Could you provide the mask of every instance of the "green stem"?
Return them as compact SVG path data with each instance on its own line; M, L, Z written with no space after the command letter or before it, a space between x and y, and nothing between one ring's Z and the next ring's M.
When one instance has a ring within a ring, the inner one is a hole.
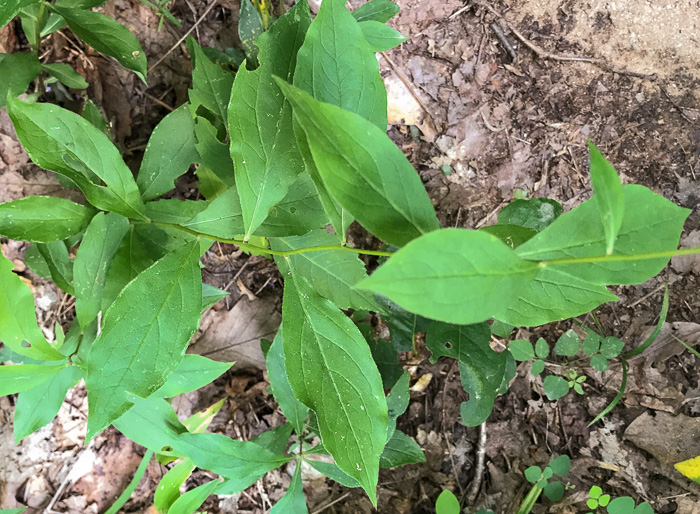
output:
M200 232L181 225L163 222L150 221L154 225L177 229L181 230L195 236L213 240L223 243L236 245L242 249L255 251L277 256L289 256L308 252L319 251L327 251L338 250L367 255L380 256L392 256L393 252L358 249L340 245L331 245L308 247L284 251L271 249L251 244L242 240L223 238Z
M527 496L526 496L516 514L529 514L534 506L541 493L543 489L539 488L536 483L532 487Z
M551 265L572 264L592 263L603 262L619 262L668 258L678 256L700 254L700 246L689 248L683 248L672 250L662 251L631 255L606 255L586 257L580 257L535 261L539 262L540 268Z
M672 337L694 355L698 358L700 359L700 352L699 352L679 338L674 335L672 335Z
M137 487L145 472L154 452L153 450L148 450L145 454L132 480L116 501L104 514L117 514L121 508L128 500Z
M39 54L41 41L41 33L43 26L42 22L46 9L46 2L42 1L39 10L36 22L34 47L38 58Z

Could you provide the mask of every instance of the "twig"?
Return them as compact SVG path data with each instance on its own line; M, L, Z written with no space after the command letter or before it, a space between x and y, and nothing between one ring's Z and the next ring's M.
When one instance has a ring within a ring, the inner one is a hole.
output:
M350 495L350 492L347 492L335 500L316 510L311 513L312 514L318 514L335 504L341 501Z
M449 16L448 19L451 20L455 18L461 14L469 10L473 7L471 3L461 8Z
M173 52L198 26L215 6L219 0L213 0L207 7L202 15L198 18L194 24L165 54L148 69L148 74L153 70L167 58L169 54Z
M662 284L649 293L640 298L628 306L628 308L633 308L640 303L652 296L663 290L666 285L667 284Z
M657 80L657 74L646 74L625 70L614 66L599 58L595 58L561 55L552 53L545 50L531 41L522 34L500 13L488 4L478 2L480 6L486 9L499 19L503 21L509 30L526 46L541 58L557 61L572 62L582 62L596 65L606 70L614 73L652 80Z
M659 84L659 88L669 101L676 109L681 115L684 119L690 123L695 123L692 119L686 115L682 107L673 100L667 91L666 88Z
M426 117L426 122L431 128L437 132L431 114L426 105L416 92L413 86L406 76L395 64L388 56L385 51L378 54L381 55L387 63L392 69L392 70L405 86L424 112Z
M479 111L480 114L484 123L489 130L493 132L500 132L506 129L507 128L506 126L500 127L496 127L492 125L491 125L483 111L484 105Z
M517 53L516 51L509 41L501 28L498 23L494 22L490 26L494 33L511 57L513 62L517 61Z
M155 103L166 109L170 111L174 111L174 108L164 102L156 97L146 92L144 92L145 96L147 97Z
M486 421L480 425L480 430L477 453L476 454L476 468L474 477L467 495L467 499L470 505L473 504L477 497L482 481L485 464L485 455L487 438L486 425Z

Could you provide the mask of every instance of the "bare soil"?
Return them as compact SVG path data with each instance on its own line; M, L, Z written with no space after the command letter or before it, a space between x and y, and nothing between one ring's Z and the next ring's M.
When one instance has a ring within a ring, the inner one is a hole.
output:
M592 139L620 172L625 183L641 183L692 211L683 237L699 245L700 151L700 5L696 0L641 1L637 0L517 0L490 2L400 0L401 13L390 23L411 39L378 59L392 99L390 136L401 146L422 177L443 225L473 228L494 223L496 212L518 193L555 198L568 210L590 196L585 140ZM638 286L616 288L622 302L603 306L594 313L606 333L636 346L657 318L666 281L670 288L671 307L664 333L648 352L632 363L627 394L613 412L595 426L587 425L615 394L621 379L619 366L604 374L582 366L577 370L587 376L584 396L571 394L554 403L544 398L541 378L530 376L528 365L521 365L508 393L500 398L486 426L485 471L472 496L480 428L466 428L459 419L459 404L466 399L455 364L444 359L432 365L423 346L417 356L402 355L415 383L421 378L427 387L414 387L408 411L398 426L418 441L426 452L426 463L381 472L377 512L358 490L347 490L305 471L305 488L311 513L432 513L437 495L447 487L462 499L465 513L488 507L499 513L515 512L528 488L522 472L530 465L545 465L553 455L568 454L573 468L565 480L573 486L561 502L541 501L533 512L585 513L588 488L598 484L608 493L650 502L657 513L700 514L700 488L674 471L673 462L700 455L698 360L676 342L674 335L692 345L700 342L698 311L700 263L691 259L675 260L660 277ZM11 427L13 397L0 398L0 508L30 504L30 512L103 512L128 483L144 451L111 429L83 449L86 413L85 391L74 388L55 422L14 446ZM175 405L182 417L227 398L210 430L246 440L283 422L261 370L257 341L274 333L282 282L271 262L216 245L205 258L205 280L233 294L209 312L195 350L217 358L247 342L247 370L238 367L202 390L182 397ZM207 10L206 2L175 0L170 7L184 28L168 26L157 32L158 18L137 0L110 0L103 9L137 33L151 64L168 54L149 74L149 86L66 34L51 36L46 45L48 60L72 63L92 84L87 94L105 111L130 165L136 169L152 127L170 110L186 101L191 67L185 46L174 44ZM49 174L31 166L3 112L0 116L0 201L33 194L72 195ZM211 513L263 513L282 495L290 479L287 470L275 471L235 498L210 498L204 506ZM4 240L1 246L35 290L41 321L50 332L54 321L66 323L73 317L69 300L51 285L22 268L23 244ZM192 32L201 45L235 47L238 0L221 0ZM155 486L167 468L154 462L122 512L149 512ZM18 23L0 33L2 51L17 51L27 45ZM563 322L513 335L552 341L573 324ZM182 198L196 198L195 177L185 176L175 194ZM198 470L187 484L189 489L211 478ZM78 108L81 99L62 100L65 107ZM551 365L547 372L558 373L564 368ZM592 316L578 320L592 325Z

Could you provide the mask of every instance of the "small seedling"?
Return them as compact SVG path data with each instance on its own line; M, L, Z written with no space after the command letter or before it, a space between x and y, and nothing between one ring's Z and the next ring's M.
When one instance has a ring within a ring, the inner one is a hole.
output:
M570 458L566 455L562 455L551 460L547 466L543 469L537 466L532 466L526 469L524 473L526 480L533 484L528 494L522 502L517 514L529 514L540 495L544 492L545 496L552 501L558 501L562 499L567 488L563 483L557 480L550 480L555 475L561 477L567 475L570 469Z

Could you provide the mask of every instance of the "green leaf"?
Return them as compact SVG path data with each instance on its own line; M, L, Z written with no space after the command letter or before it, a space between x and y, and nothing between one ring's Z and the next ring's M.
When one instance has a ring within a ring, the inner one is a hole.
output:
M387 408L381 379L366 343L356 326L335 305L319 296L299 277L292 273L286 276L283 309L285 360L289 379L296 397L317 415L322 441L340 468L359 482L375 505L379 463L379 457L383 450L387 431Z
M579 337L574 331L570 329L560 336L554 347L554 354L561 356L573 356L577 354L581 345Z
M4 365L0 366L0 396L18 393L35 387L51 379L58 373L68 365L66 364L55 366L50 366L31 364L19 364L17 365Z
M198 245L189 244L162 258L126 286L105 314L102 331L93 344L88 356L86 382L89 406L88 439L93 437L130 408L131 403L126 397L126 391L145 398L157 390L175 370L182 359L189 340L199 326L201 302L201 275L198 263Z
M190 36L187 40L187 47L193 60L194 68L192 74L192 87L189 91L190 109L192 115L196 114L201 105L222 120L225 120L234 79L234 75L224 70L209 59L194 39Z
M435 507L436 509L436 514L461 514L461 509L459 501L453 493L448 490L443 490L437 499Z
M625 210L625 203L624 194L620 178L613 166L607 161L591 141L589 141L591 183L594 191L594 199L597 204L605 235L606 245L606 255L612 255L616 239L621 227Z
M364 263L359 258L357 254L335 250L308 252L289 256L287 260L292 271L296 274L303 277L314 285L316 292L334 303L342 309L357 309L378 310L373 294L354 288L355 284L367 277ZM314 246L335 246L340 244L340 238L323 230L315 230L301 236L271 239L271 249L285 251Z
M209 120L200 116L194 118L195 147L198 155L195 161L208 168L222 181L230 187L235 184L234 166L230 153L228 145L220 141L217 136L217 130Z
M404 36L396 30L380 22L374 21L364 21L359 24L365 38L374 52L381 52L389 50L405 42L408 38Z
M129 396L135 405L114 423L116 428L134 442L155 451L161 451L163 447L170 447L172 454L191 458L196 466L232 479L233 483L229 483L229 494L244 489L256 481L267 472L288 462L290 458L275 455L253 442L232 440L222 434L204 433L188 433L186 428L180 423L174 410L165 400L152 398L145 399L134 396Z
M544 371L545 367L545 363L543 360L537 359L532 362L530 373L532 376L536 376L540 374Z
M233 366L234 362L218 362L196 354L186 354L179 363L171 375L160 388L149 396L153 398L171 398L180 394L196 390L210 383L227 371Z
M109 137L110 137L110 129L100 109L96 106L92 100L86 98L81 115L81 116L103 133Z
M76 300L76 315L81 327L87 327L96 317L101 308L104 288L108 270L124 236L129 231L129 224L127 220L118 214L110 213L98 213L93 219L88 227L75 259L74 264L74 285Z
M544 378L543 384L545 393L550 401L554 401L564 396L568 393L570 388L567 381L561 377L553 375L550 375Z
M628 496L613 499L607 507L607 512L610 514L632 514L635 510L635 503L633 499Z
M258 477L288 462L292 458L279 456L272 453L253 442L233 440L221 434L207 433L196 434L184 433L170 444L175 451L189 456L198 467L209 470L225 477L240 481L249 485L257 481Z
M83 76L78 73L69 65L62 63L49 63L47 64L42 64L41 69L70 88L79 89L86 89L89 85Z
M608 359L613 359L619 356L625 346L625 342L616 337L606 337L601 341L600 351L602 355Z
M331 0L322 5L307 34L297 58L297 67L293 84L319 102L327 103L353 113L377 126L385 134L387 124L387 104L385 87L380 74L378 64L372 48L365 38L361 26L345 7L341 0Z
M592 486L589 492L589 497L593 499L599 499L602 494L602 490L603 489L598 486L594 485L595 486Z
M14 352L21 355L39 360L63 360L64 356L51 346L46 340L37 323L34 300L31 290L12 271L15 265L3 256L0 256L0 341ZM24 346L24 342L28 342L28 346Z
M188 479L195 467L194 463L189 458L185 458L170 469L161 479L156 488L154 495L154 506L158 511L167 512L171 505L181 496L179 488Z
M595 354L597 355L592 356L590 360L590 365L598 371L603 372L607 371L609 369L608 360L604 356L600 354Z
M373 359L381 375L383 384L385 389L391 389L399 378L403 375L403 368L399 363L397 350L393 346L390 341L383 339L375 339L373 336L374 329L368 324L359 322L358 326L363 334L370 348Z
M516 248L538 234L536 230L515 225L503 225L499 224L485 227L478 229L488 233L497 237L512 249Z
M489 343L491 334L488 324L484 323L473 325L452 325L434 321L428 328L426 336L426 345L432 353L431 361L435 362L441 355L458 359L462 385L469 394L469 400L461 405L462 419L467 426L477 426L486 420L490 414L504 376L507 352L499 354L490 349Z
M231 294L227 291L224 291L208 284L204 283L202 285L203 292L202 293L202 311L214 305L219 301L229 296Z
M560 501L563 498L565 491L564 485L558 481L548 482L543 491L546 497L550 500L556 502Z
M422 236L401 249L367 279L361 282L357 287L371 290L387 297L407 310L435 319L457 324L477 323L491 318L502 309L504 304L532 281L538 270L537 264L520 260L509 248L495 237L485 233L463 229L443 229ZM499 315L498 319L515 324L508 319L502 319Z
M78 115L54 105L42 103L31 104L12 99L8 104L8 111L21 142L34 162L39 166L59 173L67 177L83 190L88 201L98 208L119 213L127 217L143 218L143 205L138 188L129 169L123 161L119 152L103 132ZM94 182L95 175L105 183L106 187Z
M82 371L76 366L65 366L47 380L31 388L19 393L14 411L14 437L17 444L25 437L51 422L58 412L65 398L66 392L82 378Z
M185 223L201 212L210 204L205 201L184 200L172 199L161 199L161 200L149 202L145 204L146 215L154 222L161 222L175 224L180 224Z
M312 230L318 229L328 224L329 220L319 200L319 196L309 174L301 174L297 180L290 188L284 199L271 209L267 218L255 232L256 236L273 237L282 237L305 234Z
M529 482L533 484L540 480L542 476L542 471L539 467L535 466L529 466L524 472L525 477Z
M361 487L358 481L340 469L336 464L319 461L310 460L305 460L311 467L345 487L352 488L357 488Z
M39 244L38 249L48 266L51 274L51 278L57 286L70 295L74 295L73 278L73 262L70 258L65 243L61 241L52 241L54 242L43 244Z
M205 483L189 491L188 491L177 499L168 510L168 514L193 514L202 505L209 495L214 494L216 490L222 483L222 479L219 478Z
M527 361L535 358L534 349L532 344L529 340L514 340L509 343L509 349L514 358L518 361Z
M566 476L569 473L571 464L570 463L570 459L568 455L561 455L551 460L548 466L552 471L556 475L562 477Z
M26 0L8 0L0 4L0 27L3 27L9 23L14 17L18 15L21 7L27 3ZM0 98L4 99L4 96Z
M143 237L137 232L133 224L123 238L120 246L109 268L103 293L102 310L105 311L113 302L124 287L140 273L151 265L159 258L164 255L146 243Z
M492 334L498 337L504 338L508 338L513 331L515 327L512 325L496 320L495 319L491 325L491 330Z
M301 465L297 465L295 469L293 477L288 489L284 496L271 508L269 514L286 514L290 513L297 514L308 514L308 510L305 499L301 475Z
M258 46L254 43L263 32L263 27L260 15L253 5L249 0L242 0L240 5L238 29L238 34L247 58L253 63L257 62L256 58L258 54Z
M5 107L8 95L15 97L25 92L31 83L41 73L41 64L35 53L15 53L13 54L0 54L0 108Z
M228 121L231 138L230 150L235 166L236 183L240 199L245 227L244 240L248 240L267 217L271 208L283 199L304 168L302 157L297 147L293 131L291 107L273 80L273 75L291 81L294 73L297 53L310 22L310 13L306 2L299 2L286 14L273 24L270 30L258 38L260 66L254 72L242 67L238 70L231 94L236 100L229 105Z
M415 340L416 334L427 330L428 325L430 321L418 315L408 312L389 300L380 297L377 299L383 309L382 316L382 320L386 323L390 333L392 344L397 351L409 351L414 350Z
M535 326L572 317L589 312L603 303L618 300L617 296L608 291L605 286L589 282L551 266L538 269L534 278L525 288L518 291L508 300L502 302L499 311L493 315L500 320L518 326Z
M409 380L410 382L410 373L404 372L397 382L395 383L387 397L388 419L387 441L391 440L396 430L396 426L397 418L407 410L410 399Z
M389 0L371 0L368 2L360 6L352 12L353 17L358 21L378 21L384 24L399 13L399 6Z
M531 229L539 232L543 230L562 214L562 206L556 201L546 198L533 198L529 200L518 199L512 202L499 211L497 220L499 225L514 225Z
M540 359L545 359L549 354L550 349L548 343L544 339L539 337L535 344L535 355Z
M606 240L595 200L587 201L557 219L546 229L515 250L516 254L525 259L539 260L578 259L603 256L603 260L579 263L553 263L549 265L592 284L638 284L657 274L669 261L669 257L636 260L632 256L676 249L684 222L690 211L680 207L642 186L636 185L623 186L626 212L634 212L635 216L626 216L623 220L615 245L614 256L630 256L631 260L615 261L604 260L606 251Z
M588 355L592 355L599 351L600 345L602 340L600 336L596 333L588 329L588 333L583 343L583 347L582 347L584 354Z
M379 462L381 468L392 468L408 464L425 462L425 456L419 445L410 437L397 429L391 439L387 442Z
M146 57L140 43L128 29L113 19L103 14L80 8L66 8L48 4L48 8L62 16L74 34L94 49L106 55L113 57L126 68L133 71L146 84L147 63Z
M652 508L650 504L646 502L643 502L636 507L634 511L634 514L654 514L653 508Z
M231 239L242 233L244 228L240 205L237 191L235 187L232 187L212 201L208 202L208 206L190 220L181 224L185 227L203 234L206 234L221 238L226 238Z
M17 240L45 243L66 239L79 233L87 226L95 212L93 209L62 198L43 196L31 196L0 204L0 235Z
M266 364L268 376L272 390L273 395L284 415L289 420L297 434L303 434L304 430L304 423L308 415L309 409L304 405L295 397L287 374L284 355L283 341L282 332L283 328L281 325L266 355Z
M186 106L184 105L176 109L161 120L155 128L148 142L141 165L137 180L137 184L145 201L151 200L171 190L175 187L174 181L188 170L191 164L197 160L198 154L195 147L194 122Z
M292 424L288 422L273 429L265 431L250 441L278 455L283 455L289 443L289 440L293 431Z
M51 273L47 263L39 251L37 244L30 244L25 252L24 260L26 265L35 273L45 279L51 280Z
M302 91L278 80L280 87L293 106L295 116L306 134L317 169L330 194L364 226L383 240L396 246L401 246L420 235L439 228L435 212L419 177L399 148L386 136L385 132L360 116L331 105L318 102Z

